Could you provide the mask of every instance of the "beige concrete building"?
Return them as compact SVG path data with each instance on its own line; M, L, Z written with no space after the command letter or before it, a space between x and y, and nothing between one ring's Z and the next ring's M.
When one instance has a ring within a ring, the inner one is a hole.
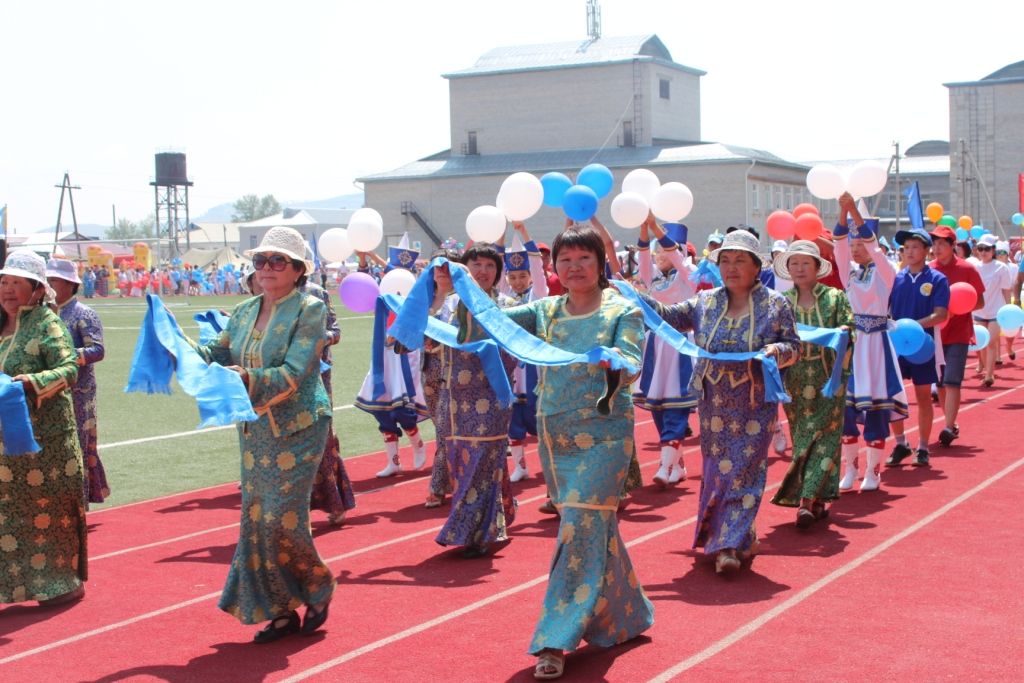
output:
M1007 235L1018 235L1018 229L1010 223L1009 217L1020 209L1018 187L1018 174L1024 172L1024 61L1006 66L978 81L944 84L949 90L951 163L950 182L951 206L958 214L967 214L996 233L1000 224Z

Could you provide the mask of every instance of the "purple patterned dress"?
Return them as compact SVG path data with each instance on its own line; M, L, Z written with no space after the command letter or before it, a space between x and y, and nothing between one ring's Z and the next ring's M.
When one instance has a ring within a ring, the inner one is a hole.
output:
M69 330L77 353L78 377L72 388L72 395L79 439L85 466L85 490L87 503L102 503L111 493L98 452L96 396L97 388L93 364L102 360L105 354L102 323L94 310L78 301L76 297L72 297L58 308L59 315Z

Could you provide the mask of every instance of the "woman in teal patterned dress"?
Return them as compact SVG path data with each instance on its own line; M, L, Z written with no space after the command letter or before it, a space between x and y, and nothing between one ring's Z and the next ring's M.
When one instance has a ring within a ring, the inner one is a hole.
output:
M83 460L78 438L70 388L78 374L77 356L71 336L59 317L43 303L46 293L45 262L32 251L19 249L11 252L0 274L0 370L22 384L35 437L42 450L28 454L6 453L0 439L0 562L0 604L36 600L48 605L81 599L87 574L85 499Z
M596 366L573 365L540 369L537 406L541 462L550 495L560 514L558 538L542 612L529 651L539 658L533 676L543 679L557 678L564 671L564 652L575 650L583 639L596 646L611 646L633 638L653 625L653 610L634 571L617 526L617 510L634 449L634 422L630 388L633 378L622 372L611 374ZM640 368L644 327L641 311L613 290L605 278L604 245L593 229L569 229L555 238L552 253L555 269L568 294L542 299L505 311L520 326L556 347L580 353L601 345L618 349L624 358ZM596 406L610 382L618 382L605 415Z
M257 643L267 643L300 630L297 607L307 605L301 631L309 634L323 624L335 586L334 578L313 544L309 522L310 494L326 443L331 408L320 374L320 358L325 339L326 308L323 301L298 290L314 267L304 259L305 243L300 233L290 228L278 227L269 229L259 247L245 254L252 257L262 294L237 305L218 341L197 349L208 362L217 362L240 373L259 420L240 425L242 507L239 539L219 606L246 625L271 620L254 638Z
M796 525L802 529L828 515L826 504L839 498L840 447L845 406L845 378L832 398L823 396L821 390L828 381L836 360L834 351L815 345L801 344L801 359L787 372L786 387L792 400L785 408L793 439L793 460L772 503L788 507L798 507ZM798 323L819 327L849 329L853 324L853 314L845 292L820 284L819 280L831 273L831 264L821 257L819 249L813 241L797 240L775 259L774 271L777 276L792 281L795 287L783 293L792 304Z
M704 547L705 553L715 555L716 573L737 572L743 560L754 556L758 546L754 523L766 485L767 451L779 413L776 403L766 402L763 374L758 361L725 361L700 358L695 362L690 387L698 396L703 471L694 547ZM670 325L683 332L693 330L696 345L712 353L762 351L775 359L781 369L795 363L799 356L799 343L792 308L785 297L763 286L758 279L761 268L758 239L744 229L728 234L720 247L708 257L719 266L724 286L699 293L696 298L668 306L646 299Z

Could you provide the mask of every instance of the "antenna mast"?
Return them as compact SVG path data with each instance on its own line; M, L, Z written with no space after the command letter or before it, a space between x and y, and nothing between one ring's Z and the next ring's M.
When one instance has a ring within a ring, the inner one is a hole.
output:
M598 0L587 0L587 32L591 40L598 40L601 36L601 11Z

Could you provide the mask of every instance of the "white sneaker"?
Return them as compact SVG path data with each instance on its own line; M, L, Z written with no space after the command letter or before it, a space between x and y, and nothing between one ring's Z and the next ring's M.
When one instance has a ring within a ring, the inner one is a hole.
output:
M402 471L398 453L398 441L385 442L385 444L388 461L387 466L375 475L379 478L384 478L394 476Z
M785 453L787 446L787 442L785 434L781 427L777 427L773 440L773 447L776 453L780 455Z

